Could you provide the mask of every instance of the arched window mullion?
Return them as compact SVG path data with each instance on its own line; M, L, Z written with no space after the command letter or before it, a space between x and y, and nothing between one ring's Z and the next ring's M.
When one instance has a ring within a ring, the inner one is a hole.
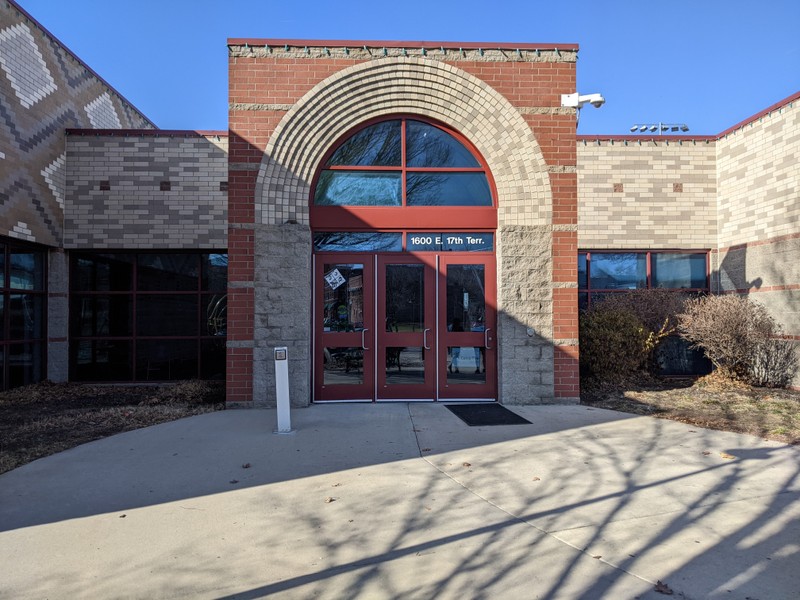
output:
M453 207L466 208L495 208L494 192L485 162L464 137L444 126L413 116L399 116L371 122L343 138L328 155L312 186L311 210L343 208L352 211L383 209L395 211L399 208L412 208L424 210Z

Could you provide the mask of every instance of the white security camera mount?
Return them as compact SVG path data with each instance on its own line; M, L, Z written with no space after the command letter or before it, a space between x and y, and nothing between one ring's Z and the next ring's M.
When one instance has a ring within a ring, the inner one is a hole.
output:
M570 107L578 109L582 108L586 103L590 104L596 108L598 108L605 103L605 99L601 94L597 93L585 95L581 95L577 93L571 94L562 94L561 99L561 107Z

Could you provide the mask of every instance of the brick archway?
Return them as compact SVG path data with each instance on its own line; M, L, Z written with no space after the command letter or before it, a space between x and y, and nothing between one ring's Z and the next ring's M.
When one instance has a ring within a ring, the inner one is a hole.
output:
M484 156L493 175L498 191L499 225L535 226L551 223L552 202L547 169L540 147L524 118L502 95L475 77L451 65L420 58L390 58L353 65L319 83L286 113L271 137L262 160L256 186L256 223L277 224L292 221L307 225L310 182L320 159L338 138L359 123L380 116L397 113L419 114L445 123L469 139Z

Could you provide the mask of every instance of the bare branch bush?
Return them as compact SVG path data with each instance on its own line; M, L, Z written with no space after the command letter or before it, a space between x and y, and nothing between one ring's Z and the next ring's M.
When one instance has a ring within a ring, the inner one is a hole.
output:
M680 335L692 343L693 347L702 349L721 375L733 379L740 379L755 385L784 386L790 382L797 368L797 358L790 342L780 339L780 328L765 307L747 298L734 295L706 296L687 302L683 313L678 316Z

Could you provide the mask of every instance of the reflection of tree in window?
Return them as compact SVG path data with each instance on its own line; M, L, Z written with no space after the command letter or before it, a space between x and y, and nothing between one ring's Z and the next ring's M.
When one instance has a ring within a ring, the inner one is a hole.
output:
M405 204L412 206L492 206L492 198L488 179L479 162L468 148L452 134L439 127L409 119L387 121L369 126L355 133L338 147L327 162L316 183L313 203L318 206L401 206L405 196ZM401 152L403 135L405 127L405 157ZM403 195L403 183L406 187Z
M352 136L339 147L327 162L327 166L401 166L401 121L396 120L379 123L363 129Z
M317 251L381 251L394 252L402 250L402 234L398 233L372 232L321 232L314 235L314 246Z
M386 271L386 331L417 331L423 327L424 319L424 267L420 265L388 265Z
M592 256L591 273L591 288L596 289L633 289L646 286L646 255L634 253L599 253Z

